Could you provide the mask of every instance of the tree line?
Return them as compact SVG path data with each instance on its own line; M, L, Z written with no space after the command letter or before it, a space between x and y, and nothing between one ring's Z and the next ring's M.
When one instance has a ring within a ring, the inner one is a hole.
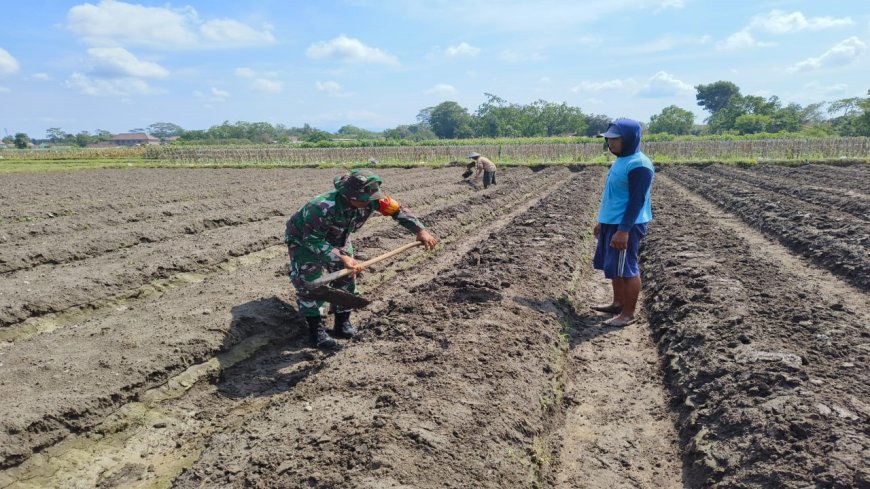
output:
M163 140L176 138L183 143L210 144L232 144L305 142L327 144L336 140L363 141L425 141L442 139L551 137L556 136L593 136L605 130L612 118L606 115L584 113L581 108L539 100L526 105L511 103L495 95L487 93L485 102L472 112L451 100L418 111L416 122L377 132L346 124L333 134L306 124L301 127L292 127L264 122L225 122L205 130L186 130L176 124L162 122L143 128L132 129L128 132L146 132ZM783 104L777 95L768 98L742 94L738 86L728 80L695 86L697 104L709 114L702 125L696 125L691 111L671 104L642 124L648 134L680 135L743 135L769 133L802 133L809 136L870 136L870 89L866 97L853 97L803 106L795 103ZM58 128L49 128L44 142L82 147L112 138L110 132L98 129L94 134L85 131L72 135ZM32 141L25 133L17 133L2 141L20 148L28 147Z

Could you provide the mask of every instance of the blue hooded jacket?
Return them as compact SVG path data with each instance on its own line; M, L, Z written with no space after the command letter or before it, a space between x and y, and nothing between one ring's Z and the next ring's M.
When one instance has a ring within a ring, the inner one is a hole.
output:
M609 138L622 137L622 149L611 167L607 177L599 208L598 222L604 224L616 224L619 231L629 231L633 225L647 223L652 220L651 201L651 186L654 176L654 168L650 159L640 151L641 129L639 122L629 119L616 119L601 136Z

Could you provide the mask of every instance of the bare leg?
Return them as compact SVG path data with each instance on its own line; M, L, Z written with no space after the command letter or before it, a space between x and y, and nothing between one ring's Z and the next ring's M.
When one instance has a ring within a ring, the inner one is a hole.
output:
M615 300L619 300L623 307L621 313L616 317L620 319L630 319L634 316L639 295L642 285L640 276L627 278L614 278L613 281L614 294Z
M593 310L615 314L619 313L622 309L622 293L615 278L611 283L613 291L613 300L608 304L604 304L592 306Z

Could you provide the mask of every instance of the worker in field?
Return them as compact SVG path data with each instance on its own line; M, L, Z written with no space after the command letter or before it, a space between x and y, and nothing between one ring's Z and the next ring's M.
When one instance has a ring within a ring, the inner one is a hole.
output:
M637 302L642 285L638 260L639 246L648 229L648 223L652 220L651 201L651 187L654 177L654 168L650 159L640 151L641 127L638 122L630 119L616 119L600 137L604 137L611 152L617 157L609 170L600 202L598 218L593 231L597 241L593 264L595 269L603 270L606 278L612 280L613 298L610 304L591 306L595 310L616 315L604 323L610 326L621 327L634 323Z
M315 280L324 274L345 268L354 271L350 275L332 282L332 286L350 293L355 293L355 275L361 270L354 256L354 251L349 235L362 227L374 211L391 217L402 226L416 235L416 240L422 242L426 249L433 249L438 242L411 212L380 190L381 179L369 170L356 169L347 174L334 178L334 190L319 195L303 206L289 218L286 224L284 241L287 245L290 258L289 277L297 292L297 302L299 311L307 321L312 341L318 348L331 349L337 346L336 340L326 330L323 323L322 313L324 302L306 296L306 283ZM333 305L335 318L333 335L349 338L357 334L357 329L350 320L350 311Z
M488 188L490 184L496 184L496 165L489 159L476 152L472 152L468 156L475 165L476 170L475 179L480 179L482 173L482 180L484 188Z

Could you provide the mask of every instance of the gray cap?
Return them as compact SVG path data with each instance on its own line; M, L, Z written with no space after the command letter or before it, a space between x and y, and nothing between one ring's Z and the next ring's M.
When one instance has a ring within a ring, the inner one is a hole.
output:
M476 158L481 156L480 154L476 152L472 152L466 157L471 158Z

